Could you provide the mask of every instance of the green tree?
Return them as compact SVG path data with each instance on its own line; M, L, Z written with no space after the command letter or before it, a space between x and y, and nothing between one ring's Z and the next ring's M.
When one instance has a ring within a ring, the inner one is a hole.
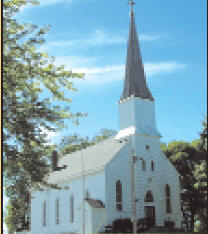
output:
M67 97L70 92L76 90L73 85L73 78L82 78L83 74L72 73L64 68L64 66L55 66L55 59L47 54L38 51L39 47L45 42L44 37L45 33L49 30L49 27L39 28L35 25L26 23L21 24L14 18L21 8L28 4L37 4L36 0L4 0L3 3L3 166L4 184L6 191L6 195L9 199L7 216L5 220L10 230L19 230L28 228L27 216L29 216L29 192L31 187L36 186L41 183L47 185L43 178L49 169L47 164L52 147L46 144L46 134L43 134L43 130L48 131L56 131L61 129L64 125L64 119L71 119L74 123L78 123L78 119L84 115L80 113L73 113L57 104L60 102L64 103L69 107L71 100Z
M115 130L111 130L104 128L103 128L92 138L87 137L83 137L77 134L70 135L68 136L64 136L61 141L59 148L60 155L64 155L72 153L78 150L80 150L86 148L86 147L94 145L102 141L114 136L117 132Z
M72 134L74 135L64 136L62 139L58 150L60 155L65 156L63 155L69 154L74 152L85 148L89 146L93 145L89 137L83 137L77 134Z
M173 164L179 173L180 174L181 182L181 189L182 195L181 193L182 205L185 216L189 216L191 218L191 222L189 223L189 227L190 231L194 231L194 227L195 215L197 214L198 208L201 203L201 202L198 191L195 186L196 180L194 172L195 168L195 166L198 162L198 153L195 147L194 147L189 143L182 141L173 141L168 144L166 148L163 145L164 152L165 154L170 160Z
M92 142L97 143L98 143L111 137L115 136L117 132L115 130L105 129L107 128L102 128L99 132L99 133L95 135L92 139Z
M200 222L200 230L207 231L208 222L207 215L207 164L207 156L208 158L207 151L207 117L205 117L205 119L202 123L202 130L200 134L200 139L193 143L198 152L198 163L196 164L194 173L196 180L195 187L197 190L199 198L200 196L201 201L197 214L198 214L198 218Z

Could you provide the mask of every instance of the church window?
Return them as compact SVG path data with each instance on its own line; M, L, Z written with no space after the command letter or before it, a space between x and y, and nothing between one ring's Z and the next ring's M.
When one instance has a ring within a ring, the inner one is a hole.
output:
M142 160L142 170L145 171L146 171L146 162L143 158Z
M55 223L58 224L59 224L59 199L57 198L55 202Z
M122 209L122 184L120 180L119 180L117 181L116 182L116 210L121 211Z
M166 213L171 213L171 204L170 191L170 187L167 183L166 186L165 190L166 196Z
M153 202L153 196L151 191L148 191L146 194L145 198L145 202Z
M149 150L150 148L150 146L148 145L146 145L146 150Z
M46 201L44 201L43 204L42 210L42 214L43 226L46 226Z
M72 195L70 198L70 222L74 222L74 198Z
M154 171L154 163L155 162L151 161L151 171Z

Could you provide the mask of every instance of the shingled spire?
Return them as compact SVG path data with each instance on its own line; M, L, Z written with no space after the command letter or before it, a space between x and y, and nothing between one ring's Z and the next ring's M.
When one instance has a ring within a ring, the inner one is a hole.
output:
M130 24L129 35L127 52L127 56L125 72L125 78L124 87L122 95L121 100L131 96L145 98L143 99L148 99L153 100L153 99L152 95L147 86L146 81L142 60L140 51L138 38L136 28L133 7L131 7L131 15Z

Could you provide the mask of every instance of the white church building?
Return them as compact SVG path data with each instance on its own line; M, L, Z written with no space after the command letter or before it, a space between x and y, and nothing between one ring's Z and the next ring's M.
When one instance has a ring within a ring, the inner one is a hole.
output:
M78 233L93 234L105 231L106 226L112 226L113 222L118 219L132 219L134 214L136 219L149 218L152 226L160 227L165 225L166 220L173 220L176 228L180 228L182 216L181 210L179 174L162 152L160 148L160 142L161 136L157 129L155 119L155 101L147 85L139 45L134 16L133 9L131 11L124 86L122 95L118 103L120 123L120 130L116 136L101 142L95 145L68 155L64 155L58 162L54 161L53 169L48 176L48 182L56 184L64 189L46 189L43 191L33 191L31 195L31 234L61 234ZM136 207L133 214L132 207Z

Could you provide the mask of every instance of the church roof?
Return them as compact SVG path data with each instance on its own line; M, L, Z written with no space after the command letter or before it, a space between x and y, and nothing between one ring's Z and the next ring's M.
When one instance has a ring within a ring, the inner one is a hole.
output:
M125 75L124 87L122 95L121 100L132 96L153 100L153 97L150 91L147 86L146 82L146 78L143 65L140 51L138 38L136 28L134 14L132 9L131 14L131 16L129 34L127 53L127 58L126 62Z
M101 142L93 146L87 148L64 156L59 160L58 165L60 167L66 165L66 169L63 169L59 171L54 171L50 173L49 172L48 181L50 183L57 183L62 182L81 176L83 172L83 165L84 167L85 175L103 170L107 164L115 155L119 152L126 142L121 142L113 138L112 138Z
M102 201L97 199L88 198L84 199L87 201L89 205L90 205L94 208L105 208L105 207Z

